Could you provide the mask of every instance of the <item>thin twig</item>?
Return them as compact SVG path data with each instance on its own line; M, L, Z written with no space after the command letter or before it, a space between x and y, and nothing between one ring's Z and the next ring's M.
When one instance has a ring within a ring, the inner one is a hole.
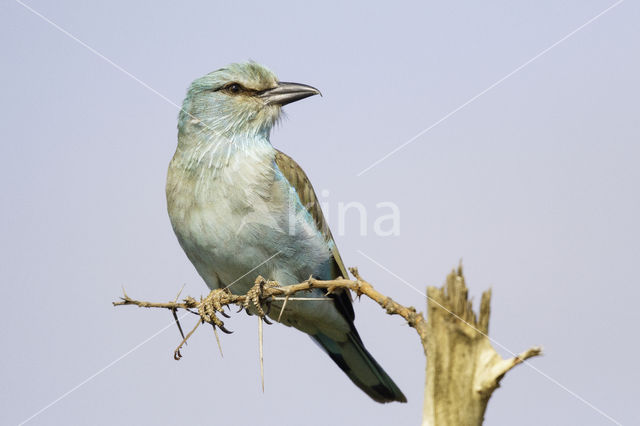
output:
M224 358L221 343L219 336L217 332L216 326L213 323L212 326L216 340L220 353L222 358Z
M264 374L263 351L263 318L259 316L258 317L258 321L259 343L259 352L260 364L261 378L262 390L264 394Z
M279 316L277 321L280 322L281 320L282 315L285 309L287 303L290 297L291 296L287 296L284 298L284 302L281 308Z
M198 320L198 321L193 329L191 330L174 351L174 359L176 360L180 360L182 356L180 352L181 347L182 347L191 336L196 330L202 322L202 320Z
M333 280L317 280L312 277L300 283L286 286L281 286L272 281L267 281L260 276L256 279L254 288L246 295L237 295L226 292L217 298L206 298L199 302L189 296L181 302L167 303L157 303L135 300L124 294L120 302L113 302L114 306L131 305L148 308L183 309L198 309L210 299L215 300L218 305L208 307L211 310L219 312L222 307L230 305L236 305L241 309L246 306L253 305L257 308L262 302L276 298L285 300L279 316L280 320L288 298L292 299L294 297L299 300L320 301L325 298L310 298L295 296L297 293L306 292L316 288L325 290L329 294L342 290L351 290L358 296L365 295L376 302L391 315L398 315L405 319L410 326L416 329L424 344L427 338L426 321L422 313L417 312L415 308L401 305L376 290L360 276L356 268L349 268L356 280L341 278ZM212 293L218 291L213 289ZM208 323L208 319L203 318Z

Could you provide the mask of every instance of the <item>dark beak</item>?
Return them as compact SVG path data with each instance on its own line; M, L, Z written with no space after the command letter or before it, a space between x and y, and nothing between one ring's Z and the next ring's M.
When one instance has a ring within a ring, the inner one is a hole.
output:
M319 90L311 86L296 83L284 82L278 82L278 85L274 88L263 91L259 95L267 104L278 105L282 106L314 95L321 94Z

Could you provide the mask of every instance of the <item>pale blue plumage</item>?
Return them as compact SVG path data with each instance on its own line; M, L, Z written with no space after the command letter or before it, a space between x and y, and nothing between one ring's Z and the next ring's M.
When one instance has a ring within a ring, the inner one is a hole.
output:
M194 81L189 90L179 117L178 147L169 167L167 182L168 210L174 230L183 249L209 287L213 289L227 287L234 293L242 294L250 289L257 274L285 285L300 282L312 275L325 280L347 275L307 177L295 162L271 146L269 138L271 129L278 119L283 105L319 93L315 88L299 84L279 82L273 73L259 64L251 63L230 65ZM354 383L378 402L406 401L399 389L365 349L353 324L353 310L347 293L333 296L332 302L290 301L281 316L281 322L308 333L348 375ZM275 302L270 316L279 318L282 306ZM311 296L325 297L318 289Z

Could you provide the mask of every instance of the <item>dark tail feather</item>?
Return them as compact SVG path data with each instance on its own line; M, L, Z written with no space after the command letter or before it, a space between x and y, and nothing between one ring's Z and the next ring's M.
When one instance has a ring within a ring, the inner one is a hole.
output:
M383 403L395 401L406 402L406 398L399 388L366 349L356 331L354 330L348 334L348 339L343 342L337 342L321 333L311 336L346 374L353 382L357 386L373 399L378 402Z

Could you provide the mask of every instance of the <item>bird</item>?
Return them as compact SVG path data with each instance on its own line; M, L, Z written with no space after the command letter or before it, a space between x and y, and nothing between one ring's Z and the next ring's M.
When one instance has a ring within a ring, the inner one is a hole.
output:
M279 81L275 74L263 65L250 61L230 64L194 80L189 87L178 117L178 144L168 170L166 187L167 207L171 223L180 245L195 268L210 289L227 289L234 294L244 294L252 288L258 275L285 285L296 284L311 277L327 280L348 275L311 183L302 168L289 156L273 147L270 140L271 130L281 117L283 106L322 93L310 85ZM320 300L291 300L286 303L274 303L268 315L274 320L308 334L362 391L377 402L406 402L406 397L365 347L354 325L355 316L350 293L346 291L328 295L316 288L309 296Z

